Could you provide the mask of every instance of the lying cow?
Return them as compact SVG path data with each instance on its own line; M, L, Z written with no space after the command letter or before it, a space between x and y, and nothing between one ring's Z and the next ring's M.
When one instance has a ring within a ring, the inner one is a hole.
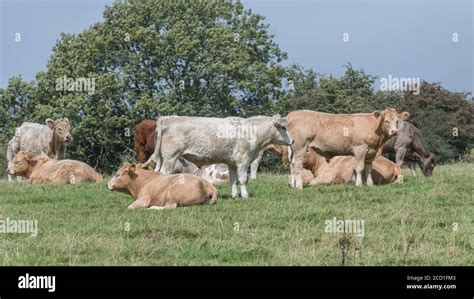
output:
M423 139L420 131L413 125L404 121L400 121L397 126L398 134L386 142L383 147L383 153L395 153L396 161L397 165L402 168L405 160L408 160L413 175L416 176L415 165L415 159L419 161L420 167L424 176L431 176L435 165L435 156L430 152Z
M25 177L32 183L74 184L77 184L85 182L101 182L103 177L91 167L85 163L73 160L59 160L51 159L45 156L36 156L33 152L25 151L18 152L10 163L7 170L9 174L17 176Z
M309 146L314 148L318 154L322 155L328 160L334 156L351 155L355 157L356 186L361 186L364 180L368 186L373 186L373 180L371 176L372 162L382 147L385 141L391 136L397 134L397 121L406 119L409 115L407 111L399 114L393 107L380 112L378 111L368 114L331 114L305 110L291 112L288 116L288 131L294 140L290 150L290 157L291 185L296 188L302 189L301 171L303 168L304 156ZM364 170L364 179L361 175Z
M328 163L324 157L316 153L314 149L309 147L306 152L305 157L304 155L303 169L310 171L313 176L316 177L319 175L322 170ZM280 157L283 163L286 167L290 167L288 146L274 145L271 148L271 150L277 153ZM310 176L307 174L302 174L308 177Z
M155 147L155 138L156 122L155 120L145 119L136 126L134 136L134 147L136 154L138 163L145 163L150 157L154 151ZM212 165L206 166L206 169L199 169L195 164L185 160L186 159L178 159L173 173L188 173L192 174L203 173L208 180L212 183L216 182L221 183L228 179L228 170L223 169L221 165ZM264 150L261 150L250 166L250 179L256 179L257 172ZM227 172L227 179L218 178L220 175L225 176L224 172ZM257 116L249 118L252 119L262 118L262 116ZM216 176L215 169L216 169L222 173Z
M330 160L328 164L324 165L320 170L319 175L307 183L311 185L334 184L340 184L355 183L354 165L356 162L355 157L349 156L336 156ZM401 175L401 168L390 160L382 156L377 156L372 163L372 176L374 184L381 184L400 183Z
M205 179L209 182L214 185L219 184L228 183L230 179L229 174L229 170L228 165L220 163L222 164L214 164L207 166L205 166L201 167L197 175Z
M176 116L159 118L156 130L156 137L157 143L153 154L144 166L156 163L155 172L160 171L164 173L172 173L177 159L183 158L192 162L199 166L221 163L228 165L233 199L238 196L237 179L240 184L240 193L243 198L248 198L247 185L248 167L257 157L259 153L271 144L278 144L289 145L293 142L286 129L286 119L276 115L272 117L257 117L246 119L237 117L219 118L184 117Z
M158 173L138 167L134 164L126 163L119 168L113 178L107 184L108 189L129 194L133 197L134 201L128 208L133 209L139 208L162 209L173 208L201 204L206 204L213 205L217 203L217 189L211 184L202 178L188 174L179 174L171 175Z
M14 156L20 151L30 151L36 155L43 155L56 160L64 159L65 156L66 144L72 141L73 139L70 133L70 124L67 118L57 120L47 119L45 125L34 123L24 122L21 126L16 129L14 137L9 141L7 151L7 158L8 162L12 161ZM12 179L11 175L9 175L7 180L11 181Z

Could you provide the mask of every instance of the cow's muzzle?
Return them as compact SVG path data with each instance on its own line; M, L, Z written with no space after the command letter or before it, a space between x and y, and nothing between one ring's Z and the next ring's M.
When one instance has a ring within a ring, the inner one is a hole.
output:
M391 131L390 129L389 136L393 136L398 134L398 130L396 129L392 129Z
M66 142L72 142L73 141L73 137L69 135L67 135L67 137L66 135L64 139L65 141Z
M113 191L115 188L115 186L109 182L108 184L107 182L107 186L108 190L109 190Z

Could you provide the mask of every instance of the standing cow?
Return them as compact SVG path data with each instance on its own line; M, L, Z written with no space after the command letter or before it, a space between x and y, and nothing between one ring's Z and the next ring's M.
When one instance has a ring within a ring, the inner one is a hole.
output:
M290 149L291 173L291 179L290 183L294 188L302 189L303 185L301 174L303 167L304 157L308 147L314 148L317 153L329 159L335 156L346 155L351 155L355 157L356 186L361 186L365 180L367 186L373 186L373 181L371 175L372 162L382 147L385 141L391 136L397 134L397 121L405 119L409 116L408 112L399 113L392 107L381 112L377 111L369 114L365 113L355 114L334 114L324 113L307 110L292 111L288 116L288 131L295 141ZM364 169L364 180L361 174Z
M73 141L73 139L70 133L70 121L66 118L54 120L50 119L46 120L45 125L34 123L24 122L21 126L16 129L14 137L8 142L7 159L10 164L14 157L19 151L29 151L36 155L43 155L56 160L64 159L65 156L66 144ZM10 182L12 179L11 175L7 175Z
M413 158L416 158L419 162L424 176L431 176L435 165L435 157L428 149L423 140L421 132L413 125L404 121L398 122L398 134L386 142L383 147L383 153L395 153L396 163L401 169L406 158L409 158L410 167L414 176L416 176L415 165Z
M136 154L138 163L145 163L153 153L155 148L155 140L156 120L145 119L136 126L134 136L134 147ZM208 176L205 174L214 173L218 176L228 176L228 170L222 167L222 165L210 165L205 168L199 169L196 165L183 159L178 159L173 173L188 173L198 175L198 172L205 175L208 180L212 182L218 182L220 183L225 182L225 179L214 179L212 175ZM250 166L250 179L256 179L257 171L265 149L262 149ZM264 116L254 116L249 119L261 119L266 117Z
M258 117L246 119L237 117L220 118L186 117L173 116L159 118L156 130L156 146L153 154L143 167L149 166L153 162L157 163L155 168L156 172L172 173L177 159L182 157L200 166L218 163L228 164L233 199L238 196L237 179L240 184L240 194L243 198L247 198L248 194L246 186L249 166L257 157L259 152L271 144L278 144L289 145L293 142L286 129L286 119L276 115L272 117Z

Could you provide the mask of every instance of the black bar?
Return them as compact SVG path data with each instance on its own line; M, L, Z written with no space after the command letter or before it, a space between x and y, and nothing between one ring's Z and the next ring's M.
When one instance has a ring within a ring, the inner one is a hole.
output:
M352 298L361 296L365 298L418 298L428 296L432 298L474 298L474 267L468 267L1 267L0 272L0 299L22 296L42 296L58 298L69 297L110 297L125 296L135 298L154 295L160 298L164 296L183 297L224 297L228 295L243 297L253 296L260 297L275 297L276 295L294 298L310 297L315 298L311 294L329 294L331 298ZM18 289L19 277L26 274L38 276L55 276L55 292L50 292L46 289ZM407 290L407 284L418 284L423 285L428 284L455 285L456 289L438 290L429 289ZM429 278L429 282L425 280L419 281L407 280L407 276ZM434 280L447 277L451 280Z

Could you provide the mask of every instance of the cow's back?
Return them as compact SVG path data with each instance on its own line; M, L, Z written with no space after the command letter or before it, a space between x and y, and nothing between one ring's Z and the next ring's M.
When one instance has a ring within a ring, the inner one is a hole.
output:
M31 179L33 183L38 182L44 182L60 184L76 184L86 182L98 182L102 181L102 176L91 167L84 162L72 160L58 160L50 159L33 172Z
M161 120L161 136L160 147L162 152L182 152L182 157L194 163L199 166L220 163L227 163L231 162L236 151L238 151L255 154L256 148L250 141L244 138L228 138L226 130L235 126L244 126L249 125L249 121L238 117L222 118L192 117L163 117ZM251 120L252 124L258 120Z
M33 123L25 122L17 129L16 134L17 141L19 145L19 150L24 151L29 151L37 155L47 155L51 158L54 156L51 151L51 142L53 134L53 130L44 125Z

